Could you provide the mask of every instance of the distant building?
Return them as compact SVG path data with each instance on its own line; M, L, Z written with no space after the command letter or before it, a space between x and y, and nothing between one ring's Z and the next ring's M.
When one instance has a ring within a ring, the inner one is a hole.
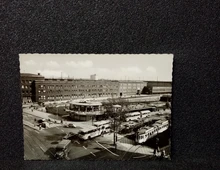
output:
M132 80L122 80L120 81L119 82L119 91L121 96L128 95L132 95L141 94L141 93L143 89L147 84L148 83L144 81Z
M97 80L97 75L95 74L91 75L90 76L90 80Z
M172 82L158 81L148 81L147 86L145 86L142 92L144 94L165 94L163 93L167 94L172 93Z

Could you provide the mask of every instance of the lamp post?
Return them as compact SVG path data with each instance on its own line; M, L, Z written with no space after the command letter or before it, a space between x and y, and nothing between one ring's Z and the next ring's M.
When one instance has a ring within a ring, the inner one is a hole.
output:
M117 112L117 108L121 108L121 106L119 105L113 105L114 119L114 133L113 138L115 149L117 149L117 142L116 144L117 140L117 136L116 129L117 131L116 126L116 116L114 115L116 115L118 111Z

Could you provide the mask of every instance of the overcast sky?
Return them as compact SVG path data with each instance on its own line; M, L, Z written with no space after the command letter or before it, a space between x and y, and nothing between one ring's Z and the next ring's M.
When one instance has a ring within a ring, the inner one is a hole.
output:
M172 74L173 54L103 54L40 54L20 54L20 73L31 73L35 74L40 73L47 78L60 78L62 73L63 78L69 77L70 78L90 78L90 75L96 74L98 78L119 80L153 80L166 81L172 81Z

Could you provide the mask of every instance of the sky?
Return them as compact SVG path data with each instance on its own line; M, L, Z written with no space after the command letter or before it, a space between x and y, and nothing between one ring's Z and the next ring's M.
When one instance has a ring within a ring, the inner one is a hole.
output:
M98 79L126 80L130 80L167 81L172 81L173 54L19 54L20 66L20 73L31 73L35 74L39 73L43 76L47 78L66 78L84 78L89 79L91 74L96 74Z

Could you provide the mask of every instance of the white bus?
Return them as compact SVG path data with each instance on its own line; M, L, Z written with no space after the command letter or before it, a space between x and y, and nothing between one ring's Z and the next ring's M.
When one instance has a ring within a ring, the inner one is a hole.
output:
M140 117L145 118L149 116L150 116L151 111L147 110L143 110L145 111L140 111L140 112L142 116Z
M141 116L140 112L136 111L137 112L132 112L125 114L125 119L126 123L128 121L136 120L140 119Z
M95 122L92 124L98 128L100 128L102 134L103 133L109 133L110 131L111 125L111 121L109 120L103 120L101 121Z
M82 129L78 132L78 137L83 140L86 140L91 139L95 137L100 136L102 133L102 131L100 127L99 128L94 126L90 126L92 127L86 127Z

